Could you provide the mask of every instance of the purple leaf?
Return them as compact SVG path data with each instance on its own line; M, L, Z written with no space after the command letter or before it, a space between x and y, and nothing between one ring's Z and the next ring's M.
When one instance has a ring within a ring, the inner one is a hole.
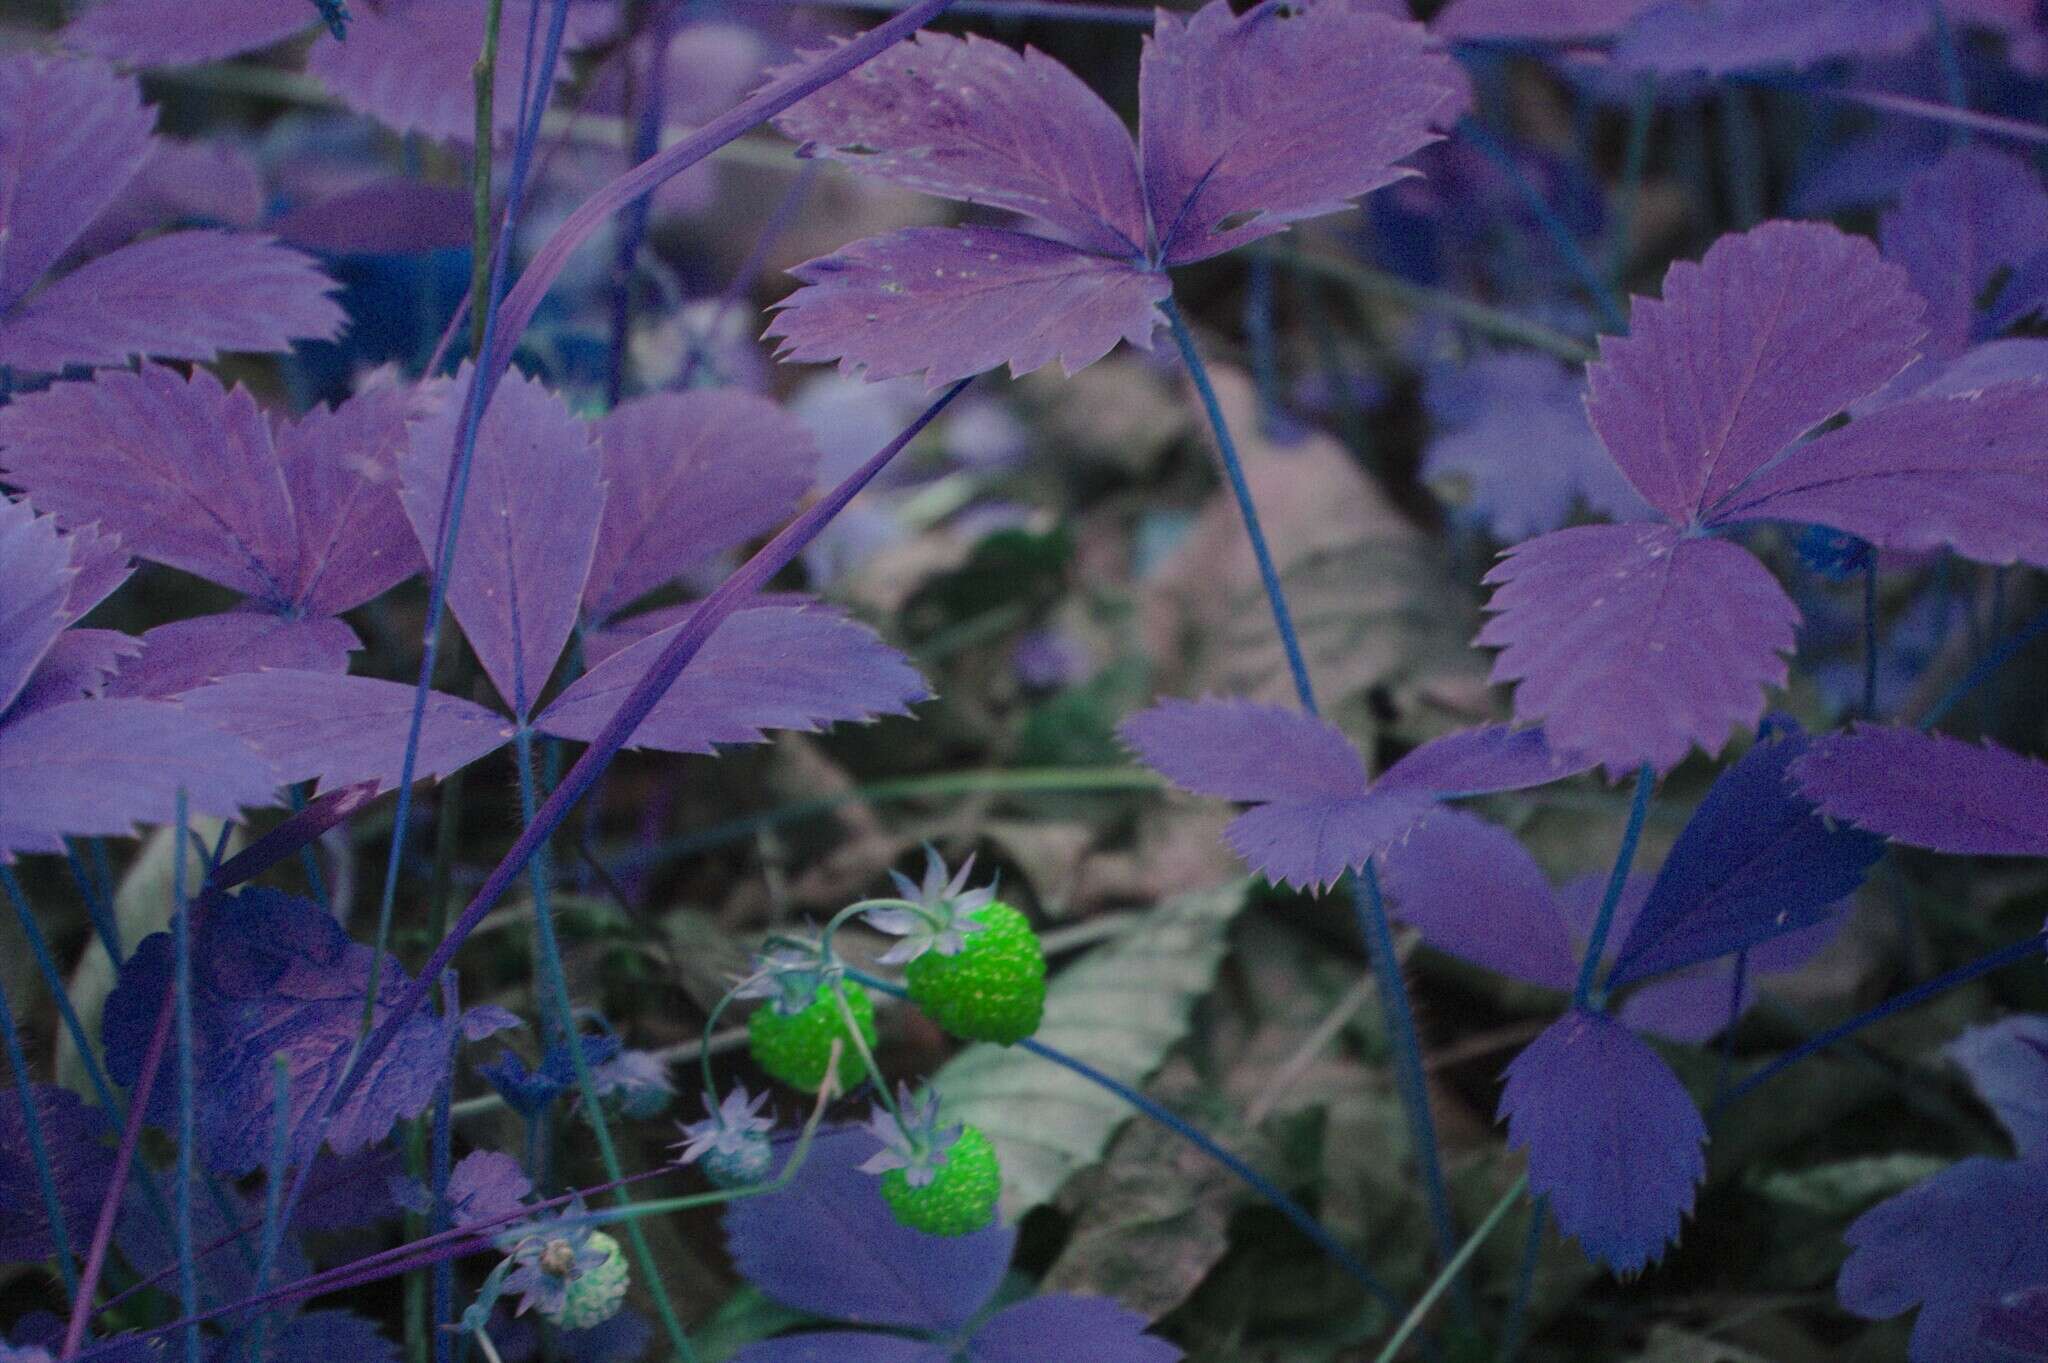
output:
M1846 914L1837 910L1811 927L1776 937L1748 951L1741 1000L1732 1008L1736 968L1735 959L1723 958L1662 976L1630 992L1614 1015L1632 1031L1683 1044L1703 1044L1722 1032L1756 1000L1758 983L1772 974L1797 970L1831 941L1846 920ZM1616 915L1616 932L1625 934L1632 898L1638 910L1649 888L1648 877L1634 877ZM1584 896L1586 922L1592 918L1604 876L1588 877L1591 893Z
M1631 1274L1660 1259L1693 1206L1696 1186L1704 1176L1705 1125L1684 1086L1655 1052L1614 1021L1575 1009L1546 1030L1509 1065L1499 1115L1509 1123L1509 1145L1528 1151L1531 1192L1548 1197L1561 1232L1579 1240L1589 1256L1619 1273Z
M332 340L347 318L330 294L338 287L308 257L262 236L195 229L150 238L118 249L70 272L18 304L0 322L0 363L37 371L55 371L72 364L119 365L137 356L209 361L223 352L283 351L300 339Z
M1187 19L1161 11L1143 52L1140 88L1141 160L1159 258L1170 264L1188 264L1283 230L1290 223L1343 210L1353 200L1413 172L1395 164L1437 138L1432 125L1455 105L1465 87L1457 66L1421 26L1394 19L1357 0L1325 0L1293 8L1268 0L1239 17L1225 0L1213 0Z
M753 1285L783 1304L821 1316L854 1323L950 1332L967 1323L993 1295L1009 1265L1017 1233L1001 1225L956 1238L934 1238L896 1222L883 1201L877 1180L857 1167L875 1153L877 1142L864 1128L841 1127L820 1132L795 1180L781 1192L730 1203L724 1216L728 1244L735 1266Z
M800 155L822 155L916 191L999 207L1037 219L1083 250L1126 260L1142 256L1149 238L1135 150L1122 122L1100 98L1061 63L1028 47L1023 53L987 39L926 32L890 50L777 117L776 127L805 144Z
M796 1334L751 1344L734 1355L730 1363L951 1363L958 1355L944 1343L866 1331L833 1331Z
M137 84L96 62L48 60L17 51L0 58L0 163L8 167L4 195L0 195L0 337L5 335L5 318L28 290L52 267L84 229L107 208L142 165L151 148L155 111L142 105Z
M1980 747L1956 738L1861 723L1852 732L1818 737L1790 772L1794 783L1824 814L1910 845L1956 854L2048 856L2048 765L1988 743Z
M516 1214L532 1191L532 1184L513 1158L500 1152L481 1150L467 1155L452 1168L445 1191L453 1224L464 1226L499 1222L500 1218Z
M276 442L297 523L298 561L292 600L296 610L312 615L335 615L367 602L424 568L425 562L399 500L398 461L410 442L407 420L417 399L417 391L379 380L335 408L316 407L297 421L280 424Z
M107 0L98 0L62 32L64 42L114 60L145 66L184 65L221 59L272 45L310 26L317 18L308 5L292 0Z
M65 610L74 574L71 542L59 534L55 519L37 516L29 503L0 498L0 716L8 710L65 627Z
M398 1120L423 1112L452 1061L452 1027L424 1011L404 1019L390 1048L380 1054L322 1132L308 1119L352 1056L363 1014L373 952L351 941L333 917L310 901L267 889L248 889L220 902L193 925L194 1000L201 1146L209 1169L236 1175L262 1167L272 1144L273 1054L287 1055L291 1080L291 1162L309 1160L323 1144L342 1156L383 1140ZM172 974L171 935L160 931L138 944L107 1001L104 1028L109 1074L125 1085L135 1078ZM381 1025L408 982L396 959L385 961L371 1026ZM160 1085L152 1094L150 1120L163 1125L176 1117L176 1089Z
M1509 977L1552 988L1569 989L1579 970L1579 954L1546 876L1517 838L1506 830L1461 811L1439 811L1412 832L1405 843L1387 854L1378 871L1391 914L1418 929L1429 946Z
M114 1153L103 1141L108 1126L100 1110L86 1106L74 1092L54 1086L32 1085L30 1090L70 1243L75 1252L83 1247L108 1184ZM19 1094L12 1089L0 1094L0 1263L17 1264L41 1261L54 1253L54 1238L33 1157Z
M1914 1363L1991 1363L2005 1356L1977 1341L1976 1332L1988 1312L2005 1296L2048 1283L2048 1223L2036 1215L2013 1215L2015 1208L2033 1209L2048 1203L2048 1158L2009 1162L1973 1156L1861 1215L1843 1235L1853 1250L1838 1276L1837 1295L1844 1309L1869 1320L1893 1317L1920 1306L1908 1353Z
M249 153L225 142L192 142L157 137L153 142L145 163L116 199L73 244L71 253L85 258L104 254L148 231L169 225L208 225L251 229L261 222L265 209L265 191L261 171Z
M1145 1333L1147 1319L1107 1298L1066 1294L1050 1294L1029 1299L998 1312L975 1332L965 1351L971 1363L1041 1363L1049 1358L1085 1358L1091 1363L1178 1363L1184 1352L1166 1341Z
M473 67L483 43L488 5L482 0L393 0L385 4L354 6L345 42L324 34L315 41L306 65L344 103L400 132L418 132L430 138L469 142L475 131ZM503 0L494 97L494 126L501 135L515 130L529 31L544 44L551 3L535 15L536 0ZM564 53L573 52L604 34L612 23L606 5L571 3L563 40ZM571 75L571 62L558 62L558 79Z
M289 603L299 555L289 492L275 453L269 424L246 389L225 390L211 373L196 369L189 379L164 366L144 365L137 371L99 374L89 382L63 383L17 399L0 412L0 468L38 504L68 524L98 523L120 534L125 549L278 605Z
M171 703L103 698L56 706L0 723L0 851L62 852L65 835L127 836L138 823L168 823L174 819L177 793L184 789L192 812L236 819L242 807L268 804L277 785L262 759L196 712Z
M448 602L499 694L516 715L530 715L576 622L578 601L591 565L606 495L590 431L543 382L514 373L498 384L478 430L460 534L447 584ZM435 557L441 514L460 430L461 404L456 396L468 383L466 367L435 412L412 425L409 450L401 457L403 506L430 561Z
M1774 222L1716 242L1698 264L1679 262L1666 275L1662 300L1637 300L1628 337L1603 337L1598 361L1589 367L1589 416L1606 447L1644 499L1668 518L1683 525L1730 493L1793 440L1890 380L1913 360L1922 307L1901 269L1884 261L1870 243L1821 224Z
M348 625L332 618L300 619L260 612L236 612L177 621L147 631L140 637L141 658L123 667L108 690L109 695L150 699L177 697L224 676L278 668L343 674L349 667L349 654L361 644Z
M841 370L877 380L921 372L931 388L1006 364L1018 376L1058 359L1068 375L1096 361L1122 340L1148 350L1159 318L1155 305L1171 293L1166 277L1132 262L1092 255L1043 238L992 228L911 228L852 243L834 255L811 260L791 271L805 285L782 301L765 335L780 338L779 359L802 362L839 361Z
M1920 398L1954 398L1975 396L2004 383L2048 383L2048 338L2018 337L1990 341L1975 345L1947 364L1938 368L1927 382L1914 391Z
M60 635L45 655L14 702L14 717L108 693L108 681L143 650L142 642L118 631L72 628Z
M2048 196L2033 169L2024 162L1986 147L1958 147L1908 182L1895 209L1883 216L1880 237L1885 256L1905 268L1915 289L1929 304L1925 318L1929 333L1921 348L1930 359L1945 359L1960 353L1979 333L1975 307L1998 276L2027 262L2048 240Z
M913 666L864 627L829 611L772 607L739 611L721 624L627 742L629 746L709 754L717 745L761 742L769 729L816 730L831 723L902 713L930 693ZM610 657L570 685L539 718L538 727L556 736L586 741L594 738L683 624L648 637Z
M1886 550L1918 551L1949 547L1965 557L2002 565L2020 561L2048 566L2048 385L2006 384L1966 397L1909 399L1869 413L1790 452L1784 460L1754 478L1712 517L1716 523L1767 519L1827 525L1859 536Z
M1442 427L1426 450L1421 474L1430 481L1463 480L1469 491L1464 503L1499 540L1510 543L1563 526L1579 502L1618 520L1641 519L1649 510L1593 434L1585 412L1583 381L1544 356L1511 354L1484 357L1430 378L1430 404Z
M1969 1029L1946 1048L1946 1054L1965 1071L1979 1097L2007 1130L2020 1157L2029 1158L2048 1154L2048 1016L2012 1016L1990 1025Z
M1486 608L1493 613L1476 642L1502 648L1491 675L1495 682L1518 681L1514 703L1518 721L1542 724L1552 745L1597 761L1615 778L1646 762L1661 772L1678 763L1695 744L1716 752L1734 727L1752 725L1764 711L1764 687L1783 685L1787 669L1780 655L1793 648L1799 612L1764 566L1742 548L1714 539L1687 537L1667 525L1581 526L1540 537L1512 549L1484 580L1498 587Z
M323 792L367 780L391 789L401 777L415 688L412 684L318 672L277 670L228 676L185 695L183 706L244 741L272 766L279 783L318 778ZM416 779L438 779L496 750L512 738L512 722L468 701L436 692L429 694L414 773Z
M1169 701L1127 719L1119 730L1124 742L1161 773L1191 792L1256 804L1227 827L1226 840L1252 868L1272 880L1305 888L1324 887L1406 837L1434 809L1433 794L1415 790L1368 791L1363 760L1338 729L1312 716L1248 701Z
M649 395L623 403L597 425L596 432L607 490L595 557L582 599L586 616L599 622L613 617L642 596L722 552L773 529L789 516L813 481L819 457L816 443L803 423L766 399L732 389Z
M1552 749L1541 728L1515 729L1505 725L1491 725L1449 734L1419 746L1384 771L1375 785L1375 790L1428 792L1435 800L1524 789L1544 785L1589 770L1593 762Z
M84 525L71 530L67 537L71 546L72 564L77 573L72 580L64 611L67 623L74 623L111 595L133 574L133 564L119 537L94 525Z
M271 225L277 236L291 245L326 254L402 254L468 246L473 240L472 198L466 190L400 177L380 179L293 209Z
M1348 738L1332 724L1300 711L1241 700L1169 700L1127 718L1118 729L1121 739L1147 764L1190 793L1243 802L1305 801L1364 797L1369 781L1363 760Z
M1546 41L1604 37L1613 33L1658 0L1549 0L1542 4L1532 4L1527 0L1451 0L1432 21L1432 28L1439 36L1450 39L1514 39Z
M1609 985L1620 986L1760 944L1771 938L1812 926L1859 886L1868 870L1883 854L1882 839L1829 821L1787 781L1787 770L1809 748L1809 739L1797 732L1760 739L1741 760L1721 773L1672 847L1641 911L1618 951Z
M1872 56L1906 51L1916 45L1930 24L1932 7L1927 0L1668 0L1643 12L1622 34L1613 54L1617 65L1677 73L1703 71L1711 75L1768 67L1802 68L1843 56Z

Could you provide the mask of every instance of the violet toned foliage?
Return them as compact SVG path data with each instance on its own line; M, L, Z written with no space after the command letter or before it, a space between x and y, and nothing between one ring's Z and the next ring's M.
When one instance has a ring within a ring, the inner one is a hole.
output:
M1704 1176L1705 1124L1685 1088L1655 1051L1614 1020L1575 1008L1544 1032L1509 1065L1499 1113L1508 1123L1510 1145L1528 1150L1531 1190L1545 1196L1561 1230L1579 1240L1591 1257L1622 1273L1634 1273L1660 1258L1693 1206L1696 1185Z
M1605 888L1606 874L1587 875L1554 888L1529 852L1505 829L1459 811L1441 811L1380 863L1379 874L1392 916L1415 927L1430 946L1506 976L1562 992L1572 990ZM1733 1016L1753 1002L1755 985L1770 974L1797 969L1831 936L1840 919L1832 915L1809 927L1789 928L1750 947L1743 997L1734 998L1735 971L1729 959L1701 960L1635 986L1621 997L1618 1016L1630 1028L1672 1041L1702 1042L1722 1031ZM1655 885L1667 903L1676 897L1663 877L1634 876L1628 881L1611 923L1606 965L1617 959L1613 943L1629 940ZM1778 930L1766 913L1748 926L1755 933Z
M1450 0L1431 21L1434 31L1447 39L1507 39L1553 41L1595 38L1608 36L1660 0L1554 0L1534 5L1525 0Z
M269 801L277 785L256 755L202 717L173 703L100 697L110 668L124 658L129 647L110 632L67 628L126 577L125 558L115 552L112 539L95 534L60 536L56 522L20 502L0 501L0 622L7 630L0 648L0 858L15 852L62 852L65 835L127 835L138 822L170 822L181 787L192 810L227 818Z
M2048 765L1989 743L1978 745L1956 738L1904 728L1860 724L1848 732L1820 737L1790 771L1801 792L1829 816L1907 844L1955 854L2048 856Z
M1146 1320L1107 1299L1056 1294L1028 1299L979 1320L1004 1279L1017 1233L1000 1225L962 1237L936 1238L897 1223L872 1178L858 1167L877 1148L875 1138L859 1127L820 1131L792 1184L776 1193L731 1204L725 1215L728 1241L735 1265L748 1280L778 1302L826 1319L913 1333L866 1329L800 1333L750 1345L735 1355L734 1363L936 1363L955 1358L977 1363L1031 1363L1051 1357L1087 1358L1093 1363L1175 1363L1182 1351L1144 1332Z
M768 334L780 338L785 360L832 361L875 380L921 372L930 388L1005 364L1019 375L1057 359L1069 374L1097 360L1122 340L1148 348L1170 285L1163 273L1331 212L1408 173L1395 163L1436 138L1431 130L1463 96L1462 76L1424 31L1360 0L1322 0L1299 8L1268 0L1239 17L1215 0L1189 17L1160 12L1141 59L1139 131L1135 146L1111 108L1054 59L980 39L921 34L792 108L775 121L811 155L826 156L910 188L1008 210L1037 231L990 228L911 228L856 243L793 271L804 286L782 302Z
M72 1245L79 1245L82 1228L89 1224L103 1198L114 1152L105 1141L109 1127L102 1113L65 1088L35 1084L30 1092L51 1166L57 1199ZM0 1106L0 1264L42 1261L53 1253L55 1242L18 1095L10 1091Z
M2048 1154L2048 1017L2026 1014L1968 1030L1946 1048L1946 1054L1964 1070L1975 1090L2010 1135L2016 1151L2023 1159Z
M468 504L477 524L457 545L448 602L512 718L449 695L429 696L416 772L442 776L504 745L522 724L563 738L591 739L683 624L657 630L607 655L544 708L537 704L582 613L615 610L745 534L784 515L809 459L807 452L764 461L764 477L741 482L729 461L758 450L749 442L714 457L692 442L655 439L660 421L704 413L714 418L760 400L711 395L642 399L593 428L574 419L560 399L537 381L515 376L501 384L480 428ZM768 728L815 728L824 723L900 712L927 693L913 668L863 627L826 608L778 605L740 611L723 624L633 735L633 745L689 753L760 740ZM320 779L323 789L370 778L389 786L400 777L414 687L381 680L283 669L230 677L191 694L186 701L277 763L280 780ZM403 503L422 546L435 535L458 411L451 401L416 421L401 466ZM717 530L702 526L690 512L662 523L664 503L631 503L608 515L606 467L628 495L676 499L703 484L705 514L718 516ZM630 623L607 613L593 621L623 632Z
M1585 770L1589 764L1553 750L1540 731L1495 726L1456 733L1421 746L1370 782L1362 756L1335 725L1301 712L1239 700L1169 701L1127 718L1118 730L1123 741L1147 764L1190 793L1252 804L1227 827L1225 838L1253 869L1270 879L1304 888L1326 887L1402 841L1436 812L1438 800L1538 786Z
M1906 269L1914 288L1928 303L1923 351L1929 360L1947 362L1975 343L1990 338L1993 316L2028 306L2016 297L2010 305L2000 301L2013 290L2013 274L2048 247L2048 196L2037 175L2024 161L1980 145L1956 148L1906 183L1897 205L1882 218L1879 239L1885 256ZM1988 299L1980 315L1979 301Z
M475 131L472 66L483 41L487 0L391 0L387 3L352 6L346 40L323 31L310 48L306 66L344 103L395 128L435 138L468 141ZM271 46L317 24L319 14L304 0L97 0L63 31L66 43L112 60L139 66L173 66L221 59ZM503 0L500 52L494 89L494 123L501 134L515 131L527 32L534 7L548 0ZM606 6L587 2L572 5L564 42L571 52L596 40L612 26Z
M1673 266L1661 301L1638 300L1629 337L1604 339L1591 376L1590 417L1608 452L1663 523L1569 528L1516 545L1486 578L1497 587L1479 643L1500 648L1493 679L1516 682L1516 717L1542 723L1558 746L1590 755L1615 776L1645 764L1668 770L1696 745L1715 752L1734 727L1754 723L1764 710L1764 687L1783 684L1799 611L1757 559L1717 536L1752 521L1819 523L1857 534L1882 549L1948 548L1995 562L2048 562L2048 447L2048 389L2009 383L1962 396L1904 401L1797 444L1800 437L1884 386L1915 359L1922 305L1903 274L1866 242L1821 225L1774 222L1715 243L1700 263Z
M69 365L119 365L138 355L208 361L223 351L281 350L297 339L333 337L345 318L328 294L333 286L308 258L260 236L196 229L148 237L60 271L72 245L137 176L155 149L153 108L142 105L138 85L97 63L12 53L0 59L0 161L9 166L6 197L0 201L0 365L31 372L55 372Z
M227 388L203 369L186 376L146 363L134 372L109 372L19 398L0 411L0 472L67 527L95 523L118 534L129 553L194 574L246 595L242 610L167 623L145 633L141 658L123 668L111 689L115 695L161 697L182 694L218 676L270 667L342 672L359 640L338 617L416 573L424 561L398 502L398 468L413 392L381 377L335 409L317 408L298 420L272 419L242 387Z
M198 1038L198 1118L202 1150L209 1169L234 1175L263 1167L269 1152L273 1089L271 1057L283 1052L290 1062L293 1135L288 1149L294 1166L312 1157L322 1142L343 1155L383 1140L397 1120L423 1113L453 1060L448 1024L426 1013L406 1018L393 1044L321 1133L305 1122L325 1088L349 1060L363 1018L372 952L353 942L329 914L308 900L266 889L249 889L221 901L193 925L195 1027ZM159 932L138 944L107 1001L104 1028L108 1072L124 1085L135 1078L171 978L171 937ZM474 1009L454 1023L465 1040L478 1039L513 1023L501 1009ZM380 974L374 1017L379 1022L409 982L396 960L387 960ZM161 1084L153 1090L149 1117L160 1125L176 1120L175 1092Z

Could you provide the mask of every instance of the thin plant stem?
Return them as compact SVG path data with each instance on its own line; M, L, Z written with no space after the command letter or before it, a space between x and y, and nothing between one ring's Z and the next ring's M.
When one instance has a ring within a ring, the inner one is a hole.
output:
M1639 768L1626 826L1589 939L1574 992L1574 1007L1590 1010L1595 1008L1594 991L1616 910L1624 891L1646 818L1655 781L1654 772L1647 763Z
M1236 448L1205 365L1177 305L1170 296L1159 304L1205 411L1227 479L1249 539L1270 610L1284 650L1296 694L1303 710L1312 715L1318 712L1314 691L1297 632Z
M57 1189L47 1138L37 1106L27 1058L21 1045L4 979L0 979L0 1044L4 1049L32 1160L39 1194L50 1227L55 1256L65 1289L75 1302L79 1299L79 1282L63 1205Z
M1931 12L1936 39L1936 49L1943 79L1944 97L1953 108L1967 110L1969 106L1968 89L1960 52L1952 23L1941 0L1928 0L1928 7ZM1950 128L1949 142L1952 147L1968 145L1972 138L1971 130L1963 125Z
M1626 332L1626 321L1599 272L1553 206L1523 172L1508 149L1478 120L1469 116L1459 121L1458 132L1498 169L1535 218L1565 266L1599 314L1606 329L1615 333Z
M1817 1035L1743 1079L1728 1090L1709 1114L1710 1123L1717 1120L1728 1106L1805 1059L1824 1050L1866 1028L1982 976L2029 958L2038 959L2048 942L2048 932L2043 932L2009 945L1897 995L1871 1009Z
M118 970L123 958L121 936L111 901L96 881L80 854L75 839L66 838L65 843L67 867L87 911L97 936L113 967Z
M551 903L551 858L544 838L537 842L528 865L535 903L534 935L548 1001L553 1006L570 1056L585 1119L594 1134L606 1176L617 1185L625 1176L576 1026L570 992L553 923ZM627 1225L631 1249L678 1363L695 1363L696 1355L660 1273L660 1268L637 1220ZM527 706L523 696L518 699L521 716L514 742L522 818L530 828L538 815L538 800L533 758L533 733L524 717ZM633 1201L624 1187L616 1187L612 1196L624 1207Z
M1510 1188L1482 1220L1413 1306L1376 1357L1375 1363L1392 1363L1439 1299L1460 1276L1470 1261L1521 1199L1528 1186L1528 1176L1525 1172Z
M1877 561L1876 552L1871 549L1862 577L1863 633L1863 678L1862 715L1867 719L1875 719L1877 710L1877 695L1879 651Z
M1460 1244L1455 1215L1444 1174L1417 1027L1374 863L1369 858L1360 874L1352 882L1350 899L1376 982L1393 1062L1394 1075L1423 1187L1439 1255L1448 1263ZM1469 1318L1475 1310L1467 1285L1457 1288L1460 1309Z
M487 292L492 288L493 147L495 142L495 87L503 0L487 0L483 43L472 72L475 112L472 175L472 271L468 310L470 321L469 351L473 359L484 346Z
M908 1133L902 1114L887 1084L844 995L843 986L835 981L831 986L835 1003L841 1019L847 1028L849 1041L866 1068L872 1087L878 1095L882 1106L896 1121L900 1130Z
M650 215L651 199L644 197L627 206L623 212L613 263L610 326L605 375L607 409L616 407L624 393L627 346L633 312L633 282ZM667 54L662 32L657 29L650 33L649 58L638 92L639 106L626 149L629 166L644 161L659 149L664 114ZM629 37L622 60L629 61L633 43Z
M1765 183L1763 154L1755 110L1750 102L1751 91L1732 86L1723 90L1719 101L1721 145L1723 163L1732 203L1732 215L1739 230L1747 230L1762 221L1765 211Z
M180 1269L179 1295L181 1308L188 1317L197 1313L199 1298L196 1262L193 1252L192 1188L196 1140L195 1075L196 1067L190 905L186 891L186 858L181 844L187 835L187 796L182 786L176 796L175 823L180 844L173 861L172 910L177 1049L177 1108L178 1140L176 1153L175 1242ZM201 1363L200 1329L195 1323L184 1331L185 1363Z
M1261 255L1251 258L1244 321L1251 348L1252 366L1261 429L1269 434L1277 430L1281 415L1280 373L1275 326L1276 296L1275 266L1272 257Z
M452 1113L454 1061L459 1035L460 1006L453 972L444 978L443 1007L449 1022L448 1066L437 1089L432 1118L429 1186L431 1198L427 1228L429 1234L447 1231L451 1223L447 1192L453 1165ZM452 1262L444 1261L432 1267L429 1304L434 1363L452 1363L453 1339L444 1327L453 1317L455 1285Z
M1249 248L1253 255L1270 255L1302 273L1326 279L1366 296L1382 298L1419 311L1444 316L1482 334L1547 353L1570 363L1586 363L1597 356L1593 347L1566 333L1447 291L1414 284L1355 262L1331 258L1268 242Z
M1532 1201L1528 1228L1525 1234L1524 1247L1517 1273L1515 1290L1502 1326L1500 1343L1495 1356L1495 1363L1514 1363L1523 1342L1528 1305L1532 1296L1536 1269L1539 1262L1546 1228L1548 1204L1546 1196L1539 1196Z

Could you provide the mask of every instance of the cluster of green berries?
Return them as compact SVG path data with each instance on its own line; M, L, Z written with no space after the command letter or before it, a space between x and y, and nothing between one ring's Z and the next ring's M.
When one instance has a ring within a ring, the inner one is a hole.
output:
M558 1308L543 1307L541 1314L555 1325L572 1330L589 1329L611 1319L622 1307L629 1283L629 1269L622 1249L617 1240L605 1233L593 1231L585 1247L603 1254L601 1262L567 1278Z
M972 857L953 875L930 848L922 884L895 873L900 898L853 909L873 928L901 939L879 960L902 965L909 999L951 1035L1009 1046L1034 1034L1043 1018L1047 970L1042 946L1024 914L995 898L994 886L969 890ZM876 1042L873 999L861 985L846 978L829 956L781 949L769 955L759 972L735 993L767 1000L748 1020L750 1054L768 1074L798 1089L813 1093L823 1084L837 1044L839 1084L849 1089L870 1077L866 1059ZM914 1105L906 1089L896 1109L877 1112L870 1126L884 1147L863 1169L880 1175L880 1191L896 1220L932 1235L957 1236L986 1228L995 1216L1002 1181L996 1151L984 1132L966 1124L940 1125L935 1094ZM720 1187L750 1186L767 1177L772 1159L757 1101L738 1088L702 1122L685 1128L684 1162L701 1159L708 1178Z

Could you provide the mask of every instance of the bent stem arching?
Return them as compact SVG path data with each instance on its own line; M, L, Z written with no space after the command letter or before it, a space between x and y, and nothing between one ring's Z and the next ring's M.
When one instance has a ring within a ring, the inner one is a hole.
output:
M1505 1219L1527 1189L1529 1176L1524 1172L1483 1219L1410 1310L1376 1357L1376 1363L1392 1363L1439 1299L1460 1276L1473 1257Z
M1383 1016L1393 1048L1395 1072L1423 1180L1440 1255L1447 1260L1458 1251L1459 1238L1445 1182L1412 1008L1393 946L1392 932L1370 861L1353 892L1354 907L1378 983ZM1302 709L1312 716L1318 713L1313 686L1281 580L1264 535L1236 446L1208 373L1180 311L1170 297L1160 305L1203 406L1248 537ZM1469 1296L1460 1290L1461 1307L1470 1310Z

